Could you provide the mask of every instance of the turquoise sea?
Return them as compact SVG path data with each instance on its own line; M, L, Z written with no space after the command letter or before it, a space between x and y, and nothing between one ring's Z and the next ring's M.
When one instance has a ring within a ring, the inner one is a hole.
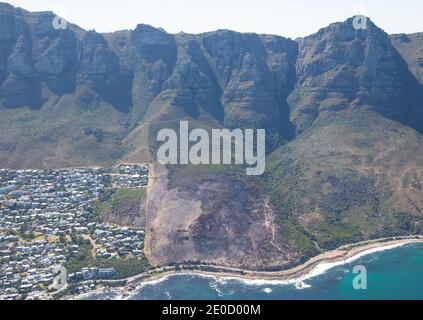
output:
M130 299L136 300L176 300L183 299L196 300L200 299L217 300L230 300L247 299L260 300L264 299L281 300L307 299L311 300L320 299L334 299L338 300L353 299L423 299L423 244L411 244L392 249L368 254L350 263L334 267L326 272L311 279L305 280L306 285L301 290L293 284L251 283L238 280L226 280L194 275L177 275L168 277L161 281L141 286ZM367 268L368 276L367 280L368 290L355 290L353 286L353 280L356 276L352 271L356 265L362 265Z

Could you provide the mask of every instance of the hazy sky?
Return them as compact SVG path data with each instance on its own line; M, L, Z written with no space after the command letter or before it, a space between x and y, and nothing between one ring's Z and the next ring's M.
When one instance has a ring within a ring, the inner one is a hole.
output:
M423 0L305 0L168 0L17 0L5 1L31 11L53 11L67 20L86 29L94 29L100 32L107 32L125 29L133 29L139 23L145 23L157 27L162 27L172 33L180 32L197 33L219 29L230 29L238 31L276 34L294 38L299 36L303 36L313 33L332 22L341 21L356 14L366 14L379 26L389 33L409 33L423 31Z

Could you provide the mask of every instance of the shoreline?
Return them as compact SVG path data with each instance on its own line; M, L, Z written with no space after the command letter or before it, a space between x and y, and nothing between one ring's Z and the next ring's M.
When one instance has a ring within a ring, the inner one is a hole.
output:
M250 285L263 285L267 284L276 285L301 285L301 287L306 288L304 281L311 279L324 274L334 267L350 263L372 253L394 249L405 245L412 244L423 243L423 236L412 236L408 237L399 237L395 241L390 238L366 241L354 244L343 246L335 250L320 254L301 265L287 270L270 272L260 271L249 271L240 269L209 266L204 265L203 267L218 268L225 271L208 271L199 269L163 271L157 274L144 274L121 280L126 282L125 286L113 288L106 287L102 288L76 296L64 298L72 300L81 300L98 294L113 293L116 300L123 300L131 298L136 291L144 286L162 282L173 276L187 275L213 278L219 281L235 280L243 282Z

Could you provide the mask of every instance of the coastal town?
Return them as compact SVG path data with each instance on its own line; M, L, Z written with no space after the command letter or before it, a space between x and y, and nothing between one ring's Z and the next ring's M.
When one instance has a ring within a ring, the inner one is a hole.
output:
M95 208L117 190L144 190L149 182L149 173L148 166L132 165L124 165L116 168L78 168L58 170L16 170L0 169L0 300L44 300L61 298L70 299L100 292L114 292L127 297L137 290L139 284L147 280L160 278L173 274L199 274L251 280L262 279L293 282L298 289L304 286L303 279L314 270L319 270L319 264L337 263L367 253L423 241L423 236L390 237L343 246L333 251L323 253L298 266L286 270L270 272L261 272L228 267L198 264L177 265L155 268L149 266L144 254L144 240L145 230L121 226L102 219ZM138 266L129 271L134 265Z
M122 262L144 260L144 230L130 228L103 221L95 207L106 196L117 189L143 189L148 185L148 165L122 165L115 168L77 168L57 170L18 170L0 169L0 299L47 299L57 292L71 288L75 294L94 289L96 280L115 279L119 278L119 270L114 266Z

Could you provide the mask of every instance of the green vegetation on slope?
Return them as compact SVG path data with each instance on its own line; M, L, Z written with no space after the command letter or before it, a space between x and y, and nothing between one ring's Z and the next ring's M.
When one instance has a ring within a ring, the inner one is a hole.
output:
M97 202L94 207L94 214L102 221L106 221L115 223L119 225L123 225L135 227L145 227L145 215L143 205L146 195L146 189L121 189L115 189L107 191L101 195L100 199Z
M315 241L319 247L325 250L333 249L342 245L368 239L401 235L418 234L421 230L421 189L418 182L422 175L423 155L420 148L421 138L412 130L373 113L341 112L320 117L311 130L299 137L291 143L279 149L270 156L267 163L266 179L274 206L280 217L279 222L289 235L295 246L307 255L313 247L310 242Z

